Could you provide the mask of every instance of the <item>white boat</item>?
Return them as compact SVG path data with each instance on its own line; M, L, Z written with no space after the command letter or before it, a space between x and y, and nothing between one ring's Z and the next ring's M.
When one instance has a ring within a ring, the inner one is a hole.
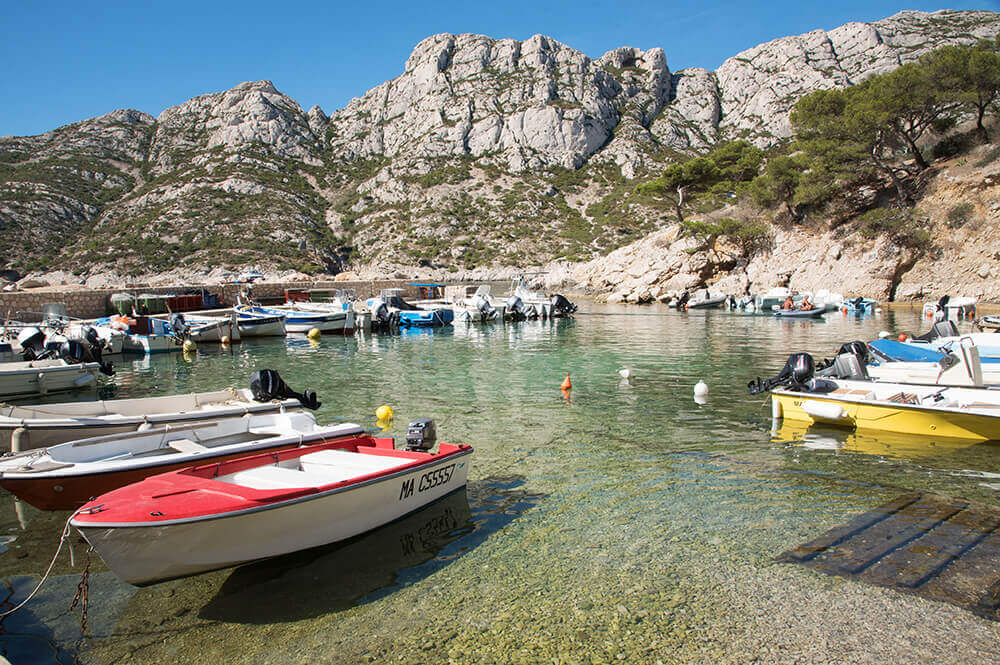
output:
M38 405L0 405L0 450L22 451L44 447L76 439L134 431L144 428L187 424L248 415L300 409L303 403L297 398L286 398L257 401L249 389L229 389L216 391L154 397L96 401L58 403Z
M976 314L976 309L977 299L973 297L965 297L961 296L953 298L947 295L935 302L927 302L923 304L922 312L925 317L943 319L941 318L954 319L974 318Z
M231 343L240 343L241 335L237 321L237 317L234 313L227 317L216 317L203 315L179 314L174 316L182 316L185 327L183 334L197 343L221 343L224 339Z
M71 364L62 359L45 359L31 361L9 362L0 364L0 398L42 396L54 392L82 389L95 389L98 384L98 376L101 371L101 364L96 362Z
M300 307L298 302L293 304L270 307L255 305L240 306L239 311L268 316L276 316L280 315L285 317L284 323L286 331L290 333L306 333L315 328L324 333L349 335L354 332L354 317L352 311L339 311L323 312L311 311Z
M568 301L564 296L557 294L549 296L541 292L531 291L526 280L527 273L515 277L511 282L510 295L507 300L506 307L517 318L535 318L548 319L572 315L576 311L577 307ZM533 274L545 274L543 273L529 273Z
M469 322L496 321L503 321L506 317L506 304L501 302L495 302L490 293L491 285L465 285L445 287L445 301L450 303L455 313L455 320Z
M791 294L792 296L792 291L786 287L774 287L765 293L754 296L754 309L759 312L766 313L770 313L776 306L780 307Z
M220 419L75 440L37 450L0 458L0 486L41 510L73 510L91 498L153 475L197 464L212 463L265 451L323 442L343 437L361 435L364 429L351 423L320 427L310 413L296 411L267 413Z
M441 443L436 453L395 449L393 440L361 436L159 474L98 497L81 508L70 520L116 575L134 585L145 585L327 544L356 536L415 511L466 485L472 448Z
M286 314L265 314L253 311L251 307L237 306L234 310L237 320L237 327L241 338L273 336L285 336L287 331L285 323L286 319Z

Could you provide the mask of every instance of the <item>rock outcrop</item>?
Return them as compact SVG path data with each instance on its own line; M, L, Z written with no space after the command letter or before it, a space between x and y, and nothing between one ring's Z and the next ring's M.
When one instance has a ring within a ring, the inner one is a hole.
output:
M242 83L227 91L197 97L152 117L137 111L119 111L32 137L0 137L0 245L11 269L59 269L94 275L156 273L178 268L200 270L252 264L284 270L337 272L345 267L460 271L553 261L582 262L630 243L663 226L663 211L628 202L632 179L653 175L672 160L726 138L749 137L763 147L789 135L788 113L797 98L813 89L849 85L914 59L937 45L968 42L1000 33L1000 13L943 11L934 13L904 12L883 20L774 40L728 59L715 73L701 69L670 70L664 49L617 48L595 59L541 34L522 41L467 34L430 36L416 46L401 73L329 115L317 106L307 112L268 81ZM678 274L706 274L692 256Z

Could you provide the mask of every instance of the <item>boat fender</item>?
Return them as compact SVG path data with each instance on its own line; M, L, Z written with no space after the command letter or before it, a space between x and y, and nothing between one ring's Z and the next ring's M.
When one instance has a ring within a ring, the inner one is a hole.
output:
M801 408L809 415L815 419L819 419L831 421L838 421L846 419L847 417L843 409L840 405L824 402L804 401Z

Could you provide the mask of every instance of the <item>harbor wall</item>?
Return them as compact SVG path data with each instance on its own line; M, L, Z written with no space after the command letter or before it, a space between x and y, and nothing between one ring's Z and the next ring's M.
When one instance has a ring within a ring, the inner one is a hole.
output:
M6 320L39 321L43 305L53 303L65 303L69 317L87 319L105 316L113 311L111 305L111 295L126 293L136 297L144 294L159 295L179 295L203 289L205 293L216 295L220 302L219 308L233 305L240 290L246 288L246 284L220 284L161 287L145 287L85 290L71 290L56 288L42 288L25 291L0 292L0 315ZM286 290L341 289L353 290L361 300L378 294L382 288L406 288L408 295L415 295L415 289L402 280L382 280L378 281L260 282L252 284L252 297L259 301L282 301Z

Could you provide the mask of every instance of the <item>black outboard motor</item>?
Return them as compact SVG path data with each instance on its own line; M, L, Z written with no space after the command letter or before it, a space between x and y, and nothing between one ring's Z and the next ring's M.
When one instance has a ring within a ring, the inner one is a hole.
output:
M406 450L413 451L425 452L431 449L436 443L436 427L433 419L427 418L414 419L409 423L406 438Z
M91 362L96 362L100 364L100 371L107 376L113 376L115 372L110 362L102 362L99 348L95 355L90 346L77 340L68 340L63 342L59 345L58 354L59 358L70 364L79 364Z
M690 298L689 292L685 290L682 294L674 304L675 309L684 309L688 302Z
M521 298L516 295L511 295L506 302L506 309L512 320L519 321L527 319L529 314L528 310L525 306Z
M954 322L950 320L945 319L934 324L929 331L921 335L915 336L912 338L928 342L944 337L957 337L959 332Z
M291 398L298 399L305 408L316 410L322 405L317 399L315 392L311 390L306 390L301 394L291 390L282 379L277 371L268 369L254 371L250 378L250 389L255 400L263 402Z
M797 353L789 356L781 372L774 377L763 381L758 377L754 380L748 383L748 394L757 394L771 390L776 387L787 386L789 390L808 392L830 392L837 388L835 383L814 378L815 370L815 363L811 355L807 353Z
M554 312L560 312L565 315L571 315L577 311L577 306L560 294L555 294L551 296L550 301L552 308Z
M381 299L377 299L374 304L372 326L378 332L389 332L398 327L398 312L390 310L386 302Z

